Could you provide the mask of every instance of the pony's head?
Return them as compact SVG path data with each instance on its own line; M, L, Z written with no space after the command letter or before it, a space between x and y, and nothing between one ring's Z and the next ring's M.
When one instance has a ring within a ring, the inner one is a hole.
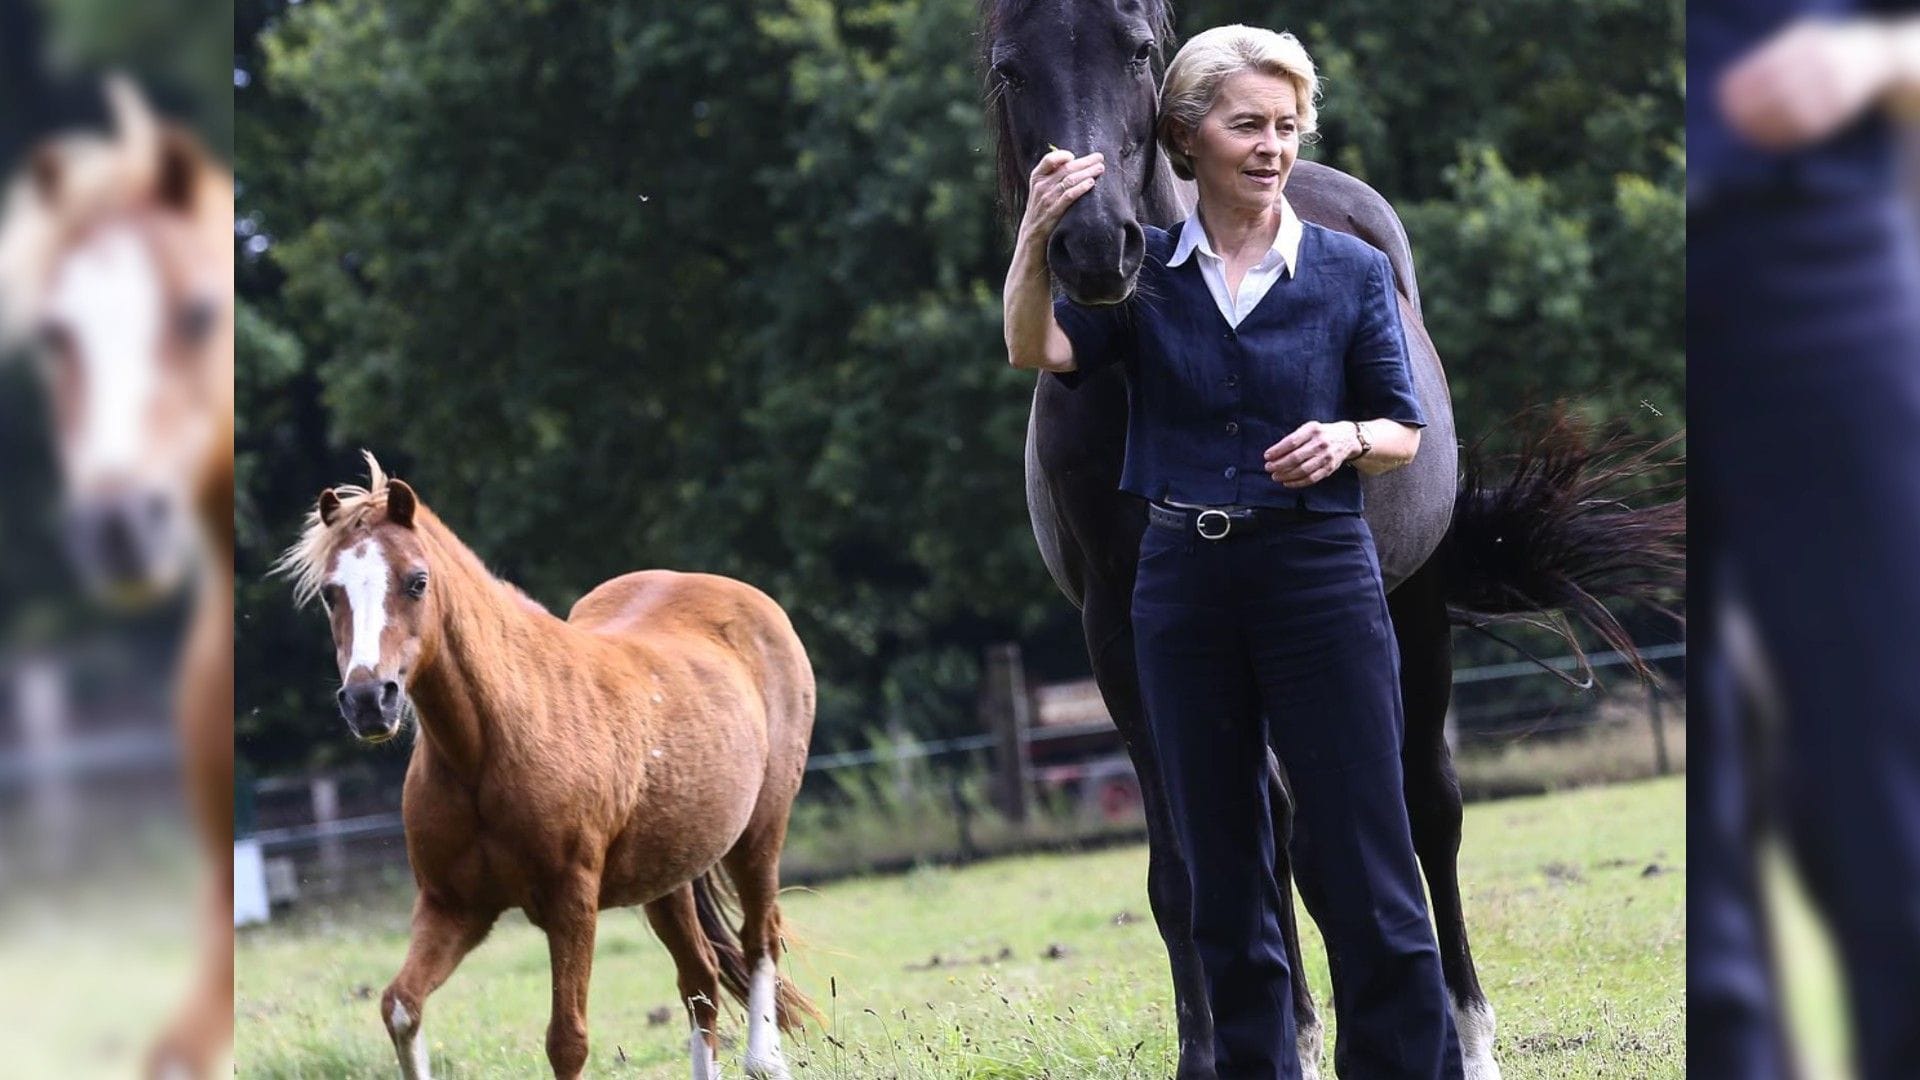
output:
M347 486L323 490L309 515L301 538L274 566L293 579L297 604L319 598L329 618L341 683L336 698L342 716L355 736L367 742L382 742L396 736L412 709L406 689L409 676L433 653L438 623L433 610L439 599L432 584L424 528L426 512L407 483L387 477L371 454L366 455L371 477L367 487Z
M172 590L184 577L194 558L196 516L209 463L230 452L234 327L231 179L185 130L158 120L130 84L117 80L108 87L116 124L112 136L68 135L39 146L10 186L0 221L0 351L25 346L43 371L63 478L68 548L82 575L96 591L123 600L149 599Z
M1072 300L1088 304L1117 303L1130 295L1144 254L1143 199L1157 169L1165 168L1155 137L1157 72L1172 34L1170 10L1164 0L983 0L981 45L989 118L997 136L996 157L1002 203L1016 218L1024 212L1029 174L1051 147L1104 155L1107 170L1098 184L1069 208L1049 242L1047 257L1053 277Z

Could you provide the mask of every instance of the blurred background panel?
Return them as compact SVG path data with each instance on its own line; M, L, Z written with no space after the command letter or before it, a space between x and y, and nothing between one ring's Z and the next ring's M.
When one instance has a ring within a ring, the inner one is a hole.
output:
M0 354L0 1016L0 1057L13 1075L133 1076L189 984L206 889L198 847L190 837L173 713L175 674L190 603L181 595L155 596L142 605L104 604L83 594L83 568L71 558L71 504L63 488L41 356L29 328L17 326ZM222 162L231 161L231 6L218 3L0 0L0 176L12 182L31 148L74 133L107 134L110 112L101 80L108 71L125 72L162 114L184 121Z

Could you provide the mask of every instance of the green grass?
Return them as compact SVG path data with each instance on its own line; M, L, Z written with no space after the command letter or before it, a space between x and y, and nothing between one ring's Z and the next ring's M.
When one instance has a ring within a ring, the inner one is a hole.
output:
M833 1016L831 1040L816 1030L786 1046L797 1077L1125 1078L1169 1075L1174 1047L1165 962L1144 898L1145 850L1136 846L1080 855L1011 858L959 870L929 870L788 893L788 922L804 939L787 972ZM1684 816L1682 783L1669 779L1470 807L1462 866L1468 914L1482 980L1499 1016L1498 1055L1508 1078L1681 1077L1684 1058ZM283 1078L392 1075L392 1051L377 1017L377 997L405 951L406 896L302 918L241 937L236 991L238 1076ZM544 938L515 915L430 1000L424 1025L439 1076L539 1076L549 993ZM592 1076L665 1077L686 1076L684 1028L670 964L636 913L611 912L602 921L591 1002ZM1309 928L1308 963L1322 1001L1327 985L1319 940ZM668 1022L650 1025L647 1013L664 1006Z

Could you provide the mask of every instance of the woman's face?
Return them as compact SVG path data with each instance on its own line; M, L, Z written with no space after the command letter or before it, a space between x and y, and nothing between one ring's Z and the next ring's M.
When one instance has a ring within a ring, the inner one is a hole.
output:
M1185 149L1191 159L1202 202L1219 210L1257 212L1271 208L1284 186L1299 150L1299 122L1297 92L1291 80L1255 71L1242 71L1225 78L1211 108L1192 132Z

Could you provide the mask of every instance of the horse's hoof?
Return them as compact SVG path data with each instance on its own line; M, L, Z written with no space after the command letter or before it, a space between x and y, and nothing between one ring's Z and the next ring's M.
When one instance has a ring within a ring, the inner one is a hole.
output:
M1454 1006L1454 1020L1462 1057L1464 1080L1501 1080L1501 1072L1492 1052L1495 1029L1495 1018L1491 1007L1484 999Z
M1296 1030L1296 1041L1301 1080L1321 1080L1320 1063L1323 1047L1323 1029L1316 1016L1310 1023L1299 1025Z

